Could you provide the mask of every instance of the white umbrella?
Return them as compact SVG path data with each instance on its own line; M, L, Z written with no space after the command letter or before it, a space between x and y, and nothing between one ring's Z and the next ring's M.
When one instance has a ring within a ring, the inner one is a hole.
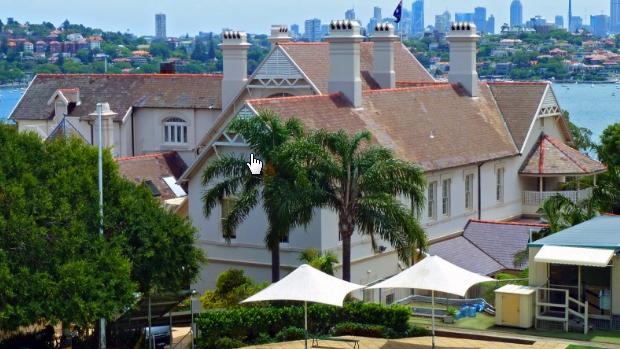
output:
M364 288L366 286L359 285L344 281L322 272L308 265L304 264L299 267L282 279L243 301L240 303L278 300L303 301L304 305L305 345L307 349L307 302L320 303L342 307L344 299L347 295L353 291Z
M495 281L492 279L466 270L448 262L438 256L429 256L411 267L392 277L368 288L404 288L428 290L432 293L432 333L433 349L435 346L435 312L434 297L435 291L453 294L464 297L468 289L474 285L482 282Z

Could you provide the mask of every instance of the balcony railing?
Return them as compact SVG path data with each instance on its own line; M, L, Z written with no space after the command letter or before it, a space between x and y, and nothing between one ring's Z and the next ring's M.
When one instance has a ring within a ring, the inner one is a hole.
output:
M590 198L592 195L592 188L587 188L576 191L545 191L541 192L537 191L523 191L523 202L522 202L524 206L529 206L538 208L548 199L554 196L559 195L563 196L576 203L581 200Z

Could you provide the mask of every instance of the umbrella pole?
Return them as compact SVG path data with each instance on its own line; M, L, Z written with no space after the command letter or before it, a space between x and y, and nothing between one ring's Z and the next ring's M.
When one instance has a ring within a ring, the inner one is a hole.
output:
M435 303L434 290L432 290L432 348L435 349Z
M305 338L305 349L307 349L308 348L307 343L308 338L308 334L307 315L307 301L304 301L304 320Z

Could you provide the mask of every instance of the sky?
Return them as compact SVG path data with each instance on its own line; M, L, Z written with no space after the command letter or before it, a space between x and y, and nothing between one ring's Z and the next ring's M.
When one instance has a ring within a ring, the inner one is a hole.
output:
M103 1L83 0L0 0L0 15L3 21L8 17L12 17L21 22L40 23L47 20L58 26L67 18L70 22L110 31L128 31L137 35L154 35L154 15L159 12L167 14L167 36L194 35L200 31L207 32L220 32L224 27L255 33L268 33L271 24L299 24L302 32L304 19L317 17L324 21L343 18L345 9L354 8L359 19L366 23L372 15L373 7L378 6L383 9L383 17L390 16L399 0L107 0ZM508 21L510 0L425 0L425 17L426 25L434 23L434 16L448 9L453 14L457 12L473 12L474 7L480 6L487 7L487 15L494 14L497 27ZM567 24L568 0L521 0L524 7L524 20L540 14L545 17L552 23L556 14L563 14ZM609 14L609 0L573 0L573 14L587 18L584 23L589 23L589 14ZM403 0L404 6L410 9L412 0Z

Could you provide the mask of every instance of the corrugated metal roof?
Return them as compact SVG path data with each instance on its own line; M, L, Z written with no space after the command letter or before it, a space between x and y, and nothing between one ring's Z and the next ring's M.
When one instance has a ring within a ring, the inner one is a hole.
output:
M577 247L599 248L620 250L620 216L604 216L597 217L554 234L529 244L530 247L538 247L546 245Z

